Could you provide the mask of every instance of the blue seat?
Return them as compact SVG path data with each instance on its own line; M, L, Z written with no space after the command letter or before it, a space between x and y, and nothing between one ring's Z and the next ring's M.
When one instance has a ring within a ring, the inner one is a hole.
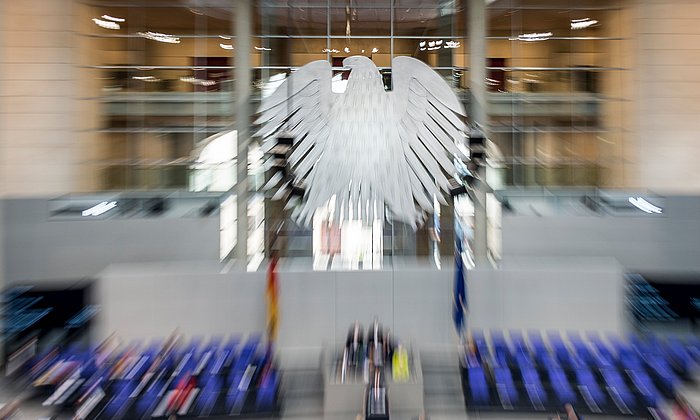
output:
M519 354L526 354L529 358L529 351L526 344L523 334L520 330L512 330L509 332L510 340L515 350L516 355Z
M212 340L202 352L199 357L194 373L196 375L209 376L213 365L217 362L217 357L219 349L221 345L220 340Z
M635 399L617 369L613 368L607 368L601 370L606 385L611 391L611 397L615 400L619 397L620 401L629 408L635 404Z
M491 330L491 340L493 348L494 357L497 363L502 366L505 366L514 361L513 357L512 352L501 330Z
M538 363L542 363L544 358L545 358L549 355L549 351L546 346L539 331L528 331L528 339L530 343L530 347L534 358Z
M549 331L548 334L548 340L555 356L560 363L564 366L568 367L572 367L576 365L575 358L572 358L570 352L568 348L564 342L559 332L555 331Z
M504 390L511 404L518 401L518 393L515 387L512 376L510 370L506 367L496 367L494 369L493 368L496 386Z
M594 356L586 342L584 342L578 333L569 333L569 340L572 346L574 352L579 361L586 365L593 366L600 366L600 360Z
M697 370L698 364L686 347L684 343L677 338L673 337L668 340L665 347L666 353L675 365L676 364L682 372L686 372L689 374Z
M657 407L663 398L653 383L653 382L647 373L643 371L634 371L630 370L628 373L632 381L639 392L642 396L645 404L648 407Z
M137 384L133 381L118 381L113 385L115 397L108 402L104 409L104 413L107 414L108 418L121 418L123 414L128 408L129 397Z
M680 378L675 373L666 360L661 356L653 354L645 354L644 359L647 364L659 379L666 390L666 391L674 395L681 382Z
M231 412L236 413L240 413L243 407L248 391L250 383L246 387L243 380L244 378L245 371L234 371L230 378L230 381L228 391L226 395L226 408Z
M140 418L149 417L160 401L159 394L161 390L165 385L163 380L156 380L149 386L146 389L142 396L138 400L135 405L135 409L136 413Z
M210 376L203 384L202 389L196 400L194 411L198 416L205 417L210 414L220 394L222 387L221 378L214 376Z
M142 353L138 361L124 377L124 379L129 380L134 380L138 381L145 373L148 369L153 361L153 356L149 353Z
M193 371L196 366L197 360L197 344L192 344L187 348L185 349L176 365L175 372L173 372L174 378L174 383L178 383L182 378L189 375Z
M519 367L535 367L535 363L533 361L530 357L530 356L524 353L517 353L515 357L516 363Z
M483 404L488 404L490 400L488 386L485 374L483 368L478 366L476 367L472 367L467 370L468 382L470 392L473 400L478 403Z
M256 398L256 407L260 410L270 410L274 407L276 392L279 382L279 374L276 370L272 369L263 375Z
M248 366L254 362L256 358L256 354L258 350L259 341L252 341L248 340L241 350L239 355L237 359L232 365L232 372L244 371Z
M605 394L600 388L594 376L588 367L579 367L575 369L577 384L578 385L586 388L594 403L599 406L606 403L606 399Z
M542 385L539 375L534 367L520 364L520 368L521 374L526 391L531 401L536 408L547 402L547 396Z
M576 394L572 388L564 372L558 364L554 362L545 365L551 385L558 399L560 404L575 403L577 400Z
M472 338L474 342L478 354L478 358L481 362L488 361L492 360L491 354L485 337L481 331L473 331L472 334Z

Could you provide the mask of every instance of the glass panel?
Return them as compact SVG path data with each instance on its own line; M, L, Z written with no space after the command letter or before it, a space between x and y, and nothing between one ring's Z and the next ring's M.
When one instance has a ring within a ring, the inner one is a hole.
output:
M390 9L367 8L352 7L354 8L330 8L331 30L331 35L358 36L391 36L391 13Z
M327 35L327 8L274 7L259 8L260 21L258 25L258 33L266 35Z
M460 6L461 2L462 1L454 0L394 0L396 8L426 8L424 9L456 8Z
M455 31L454 22L458 11L454 9L436 8L395 8L394 36L453 36L460 35Z
M352 38L350 39L335 39L331 40L331 50L330 55L332 59L332 63L334 67L342 67L342 60L347 57L355 55L363 55L371 58L378 67L391 67L391 40L387 38L371 39L373 38Z
M89 9L92 14L89 18L94 23L88 33L103 35L117 35L136 34L140 32L149 32L167 35L177 35L190 36L194 34L210 34L215 35L222 34L226 35L230 34L231 23L233 19L232 8L224 7L113 7L95 7Z

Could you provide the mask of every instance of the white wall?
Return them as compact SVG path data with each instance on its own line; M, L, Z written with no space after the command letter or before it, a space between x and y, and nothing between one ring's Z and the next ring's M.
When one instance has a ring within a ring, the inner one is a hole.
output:
M15 199L4 201L4 218L2 224L4 231L4 257L6 262L5 273L7 283L52 279L73 279L94 276L112 263L127 262L208 260L219 261L219 221L218 214L206 217L169 218L159 217L119 219L66 221L49 220L46 199Z
M366 325L376 317L399 337L427 343L435 342L445 344L457 339L451 322L452 270L443 271L411 269L398 271L348 272L284 271L279 274L280 296L280 321L279 344L286 347L320 347L322 342L344 341L349 326L357 319ZM109 266L99 277L96 297L102 308L96 336L105 337L116 330L125 339L164 336L178 327L185 335L213 335L264 331L266 317L265 272L221 272L220 268L200 266L195 271L186 264L155 264L126 264Z
M624 307L624 285L622 269L615 260L608 258L561 258L513 258L500 270L475 270L469 278L470 326L474 328L516 329L602 331L621 333L626 331Z
M289 351L313 348L318 349L322 344L343 341L351 323L358 320L366 326L375 316L400 339L409 340L424 348L452 346L458 342L452 318L453 270L405 268L396 270L339 272L301 271L281 271L279 275L280 293L280 317L279 346ZM156 263L112 265L100 275L96 296L102 307L96 333L98 340L116 331L125 340L165 336L177 328L187 336L224 335L265 331L265 272L223 272L217 267L188 268L186 264L170 265ZM520 328L623 331L622 273L618 264L610 259L588 259L579 261L553 263L549 261L516 266L499 271L474 271L469 274L468 292L470 312L468 324L472 328Z
M666 197L666 203L663 215L646 215L640 211L640 215L623 217L570 215L539 217L504 213L502 221L502 250L504 262L512 257L527 256L596 256L616 258L627 271L653 272L700 271L700 259L696 256L700 245L700 197Z

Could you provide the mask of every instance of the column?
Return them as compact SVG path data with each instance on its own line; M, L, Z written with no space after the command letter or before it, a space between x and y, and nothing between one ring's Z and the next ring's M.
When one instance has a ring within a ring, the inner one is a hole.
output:
M237 161L237 183L236 187L237 201L237 231L236 256L237 262L243 266L247 265L248 213L247 207L248 201L248 148L250 140L250 124L251 116L250 101L252 80L251 75L251 63L250 59L252 18L251 0L236 0L234 24L235 40L234 62L235 66L234 74L235 82L235 128L237 132L238 146Z
M72 60L75 54L75 4L73 0L35 1L0 1L0 193L15 196L57 195L76 191L82 182L81 176L91 176L82 173L81 149L76 140L76 115L75 111L76 69Z
M469 16L468 25L470 49L470 81L471 103L471 117L474 124L486 134L487 112L487 95L485 82L486 78L486 39L487 35L486 22L486 5L485 0L469 0ZM481 268L488 266L487 249L486 185L479 181L475 186L472 198L474 205L474 257L476 266ZM478 178L485 181L485 168L482 164L477 171Z
M483 129L486 123L487 117L487 112L486 87L485 83L486 77L486 39L487 35L486 22L486 9L485 0L469 0L468 5L468 23L470 54L469 72L470 76L471 107L470 114L472 121L479 127Z

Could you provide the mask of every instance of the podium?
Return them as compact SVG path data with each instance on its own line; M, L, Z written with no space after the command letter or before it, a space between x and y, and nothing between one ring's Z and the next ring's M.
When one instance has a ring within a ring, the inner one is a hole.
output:
M391 413L399 413L415 414L424 412L424 387L422 369L419 350L412 346L408 348L410 376L407 382L394 382L393 375L387 373L388 400Z
M323 348L322 355L322 370L324 385L324 416L345 414L350 418L360 413L363 409L367 410L369 403L368 387L370 378L363 365L346 370L343 375L342 367L343 361L343 349L326 344ZM424 387L422 370L419 351L411 345L408 349L410 374L407 381L396 382L391 373L390 362L385 368L385 378L386 386L381 389L385 395L389 410L385 417L377 417L378 413L372 413L374 417L368 415L371 413L364 413L366 419L382 419L399 414L416 415L424 412Z
M338 350L335 346L324 345L322 352L322 370L324 385L324 415L350 414L355 415L359 413L362 409L365 392L367 385L362 367L358 367L358 370L346 375L345 379L342 381L338 374L339 369L342 369L342 349Z

